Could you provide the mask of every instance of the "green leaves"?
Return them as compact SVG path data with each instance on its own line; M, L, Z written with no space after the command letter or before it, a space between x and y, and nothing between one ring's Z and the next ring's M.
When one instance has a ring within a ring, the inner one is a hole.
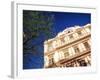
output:
M52 36L53 35L52 32L54 17L55 16L51 14L51 12L37 11L32 11L24 10L23 13L23 31L25 36L23 42L23 49L25 49L24 51L26 52L27 51L31 51L28 49L35 50L31 48L27 48L29 47L28 44L32 44L28 42L33 39L33 40L40 37L41 35L41 33L45 35L45 38L48 38ZM34 44L33 47L35 48ZM25 45L25 48L24 47Z

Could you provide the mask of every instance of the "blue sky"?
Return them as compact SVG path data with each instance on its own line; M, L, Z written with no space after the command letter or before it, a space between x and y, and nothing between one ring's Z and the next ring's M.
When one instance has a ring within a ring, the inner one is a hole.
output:
M65 28L70 27L77 25L81 26L85 25L89 23L91 23L91 14L87 13L89 14L85 13L70 13L66 12L68 13L64 13L58 12L59 13L55 12L53 13L55 16L55 21L54 26L56 30L56 33L60 32L58 31L63 31Z
M72 12L74 13L66 12L51 12L52 15L54 15L53 30L55 34L59 34L57 33L60 32L64 30L66 28L71 27L77 25L81 26L85 25L89 23L91 23L91 14L89 13L76 13ZM32 54L28 54L23 57L24 63L23 64L23 68L26 69L30 69L43 68L44 62L44 55L43 51L44 53L43 49L44 51L43 43L45 40L44 41L41 37L40 39L36 40L38 39L31 41L32 44L34 44L34 43L39 45L38 46L37 51L38 49L38 54L34 55ZM40 42L39 41L43 42L42 43L42 44L38 44ZM46 12L44 13L48 13L50 12Z

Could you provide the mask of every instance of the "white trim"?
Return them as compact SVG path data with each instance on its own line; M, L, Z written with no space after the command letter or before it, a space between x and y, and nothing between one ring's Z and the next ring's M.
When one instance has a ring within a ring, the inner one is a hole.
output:
M11 40L12 45L11 48L12 46L11 50L12 48L11 52L12 50L11 55L12 53L11 58L11 77L16 78L18 76L18 72L17 63L18 65L17 58L18 60L17 55L17 50L18 52L17 47L17 16L16 15L17 11L15 10L17 10L16 6L17 8L16 3L12 2L11 7L12 9L11 14L12 14L11 18L12 16L11 20L12 24L11 25L11 30L12 28L11 32L12 42Z

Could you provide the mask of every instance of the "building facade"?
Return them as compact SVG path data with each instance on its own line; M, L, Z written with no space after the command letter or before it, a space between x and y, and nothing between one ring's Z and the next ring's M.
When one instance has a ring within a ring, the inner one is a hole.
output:
M68 28L63 31L59 33L58 34L56 37L45 41L44 44L44 67L47 68L62 67L75 67L90 66L91 64L91 24L87 24L87 25L80 27L81 26L76 26Z

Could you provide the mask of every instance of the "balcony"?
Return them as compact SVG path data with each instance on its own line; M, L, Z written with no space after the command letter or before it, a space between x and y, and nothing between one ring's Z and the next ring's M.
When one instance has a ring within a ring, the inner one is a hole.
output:
M84 51L79 53L77 53L74 55L68 57L57 62L60 62L62 64L69 61L73 60L80 57L84 55L91 54L91 49L89 48Z

